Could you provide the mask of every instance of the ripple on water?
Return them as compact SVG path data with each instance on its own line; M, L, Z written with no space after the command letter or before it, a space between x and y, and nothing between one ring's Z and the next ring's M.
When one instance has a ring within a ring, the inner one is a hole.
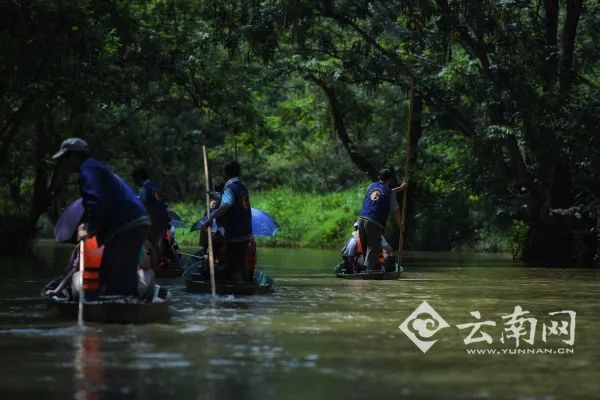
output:
M0 329L0 334L28 336L55 337L71 337L76 333L80 333L80 328L76 326L69 326L71 327L49 328L45 329L39 328L22 328Z
M188 334L191 333L197 333L206 331L209 327L202 325L192 325L178 330L178 333Z
M228 359L224 359L220 358L222 359L211 359L208 363L212 366L222 367L231 366L242 364L238 361Z
M181 353L174 353L156 352L154 353L144 353L137 356L138 359L134 361L131 367L139 369L169 368L187 368L193 364L184 357Z
M205 375L206 378L210 380L225 380L227 379L227 375L218 373L211 372L207 372Z
M153 353L149 353L141 354L137 357L147 359L157 359L161 360L172 359L178 359L183 357L184 356L180 353L170 353L161 352L157 352Z

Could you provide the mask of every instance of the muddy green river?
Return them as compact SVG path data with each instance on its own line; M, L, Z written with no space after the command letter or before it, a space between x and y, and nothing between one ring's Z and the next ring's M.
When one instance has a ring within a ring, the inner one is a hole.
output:
M303 399L591 399L600 398L600 269L525 268L506 256L439 253L408 253L401 281L351 281L334 278L332 271L340 256L337 251L258 248L258 266L275 279L276 291L270 296L244 297L187 294L183 282L176 279L166 283L172 294L170 322L140 326L91 324L82 330L74 323L51 316L39 294L44 284L62 272L70 249L40 240L34 247L35 257L0 259L0 399ZM414 310L425 302L435 310L410 317ZM409 336L431 347L424 354ZM482 323L479 329L457 325ZM406 320L407 335L398 327ZM514 313L519 306L528 315Z

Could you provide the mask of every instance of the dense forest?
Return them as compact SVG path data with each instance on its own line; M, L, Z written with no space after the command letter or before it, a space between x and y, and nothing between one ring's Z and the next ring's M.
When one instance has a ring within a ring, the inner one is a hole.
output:
M76 196L76 186L53 179L55 166L50 157L66 137L83 136L97 154L125 178L136 166L146 165L171 202L198 202L203 193L201 147L207 144L215 175L222 161L236 157L241 162L248 185L263 197L279 189L287 196L322 196L336 192L356 196L381 167L391 167L402 179L409 105L412 96L410 178L407 236L409 249L461 249L484 237L509 237L514 254L530 264L582 265L597 262L600 221L600 62L600 4L599 0L417 1L302 1L296 0L242 1L11 0L0 3L0 242L7 248L23 247L35 234L41 217L54 221L60 209ZM350 207L348 221L355 217Z

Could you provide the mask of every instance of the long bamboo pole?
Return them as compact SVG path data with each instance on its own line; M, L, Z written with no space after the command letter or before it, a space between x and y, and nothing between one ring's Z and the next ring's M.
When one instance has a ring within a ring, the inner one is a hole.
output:
M408 124L405 150L404 171L404 180L407 184L403 192L402 210L398 252L398 269L400 270L402 264L403 254L404 235L405 225L405 218L407 203L407 199L409 176L409 170L410 148L412 132L413 105L414 99L414 79L411 79L409 97L409 103ZM397 278L400 279L400 273Z
M80 240L79 245L79 282L80 288L78 310L78 324L81 329L84 325L83 317L85 292L84 289L84 277L85 259L84 261L85 253L85 240Z
M210 224L207 228L208 246L208 255L210 275L212 296L216 298L216 287L214 265L213 249L212 240L212 227ZM206 146L203 146L204 170L205 180L206 194L207 220L211 220L210 207L210 193L209 176L207 156L206 150Z

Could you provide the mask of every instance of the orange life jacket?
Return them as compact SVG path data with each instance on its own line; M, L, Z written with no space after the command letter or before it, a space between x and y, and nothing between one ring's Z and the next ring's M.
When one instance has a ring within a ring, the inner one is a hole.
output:
M99 272L103 256L104 246L98 246L98 243L95 237L91 237L85 240L84 251L84 260L83 283L83 287L86 292L93 292L98 291L100 287L99 280Z
M361 243L359 234L358 236L357 234L355 238L356 242L356 251L359 256L363 254L362 244ZM382 265L386 264L385 263L385 258L383 252L384 251L380 251L379 256L379 263Z
M178 263L178 259L177 255L172 248L175 241L173 234L167 230L163 235L162 241L160 242L161 246L161 251L159 265L160 268L169 268L176 267Z
M254 271L256 266L256 243L253 239L249 240L249 241L246 259L247 263L248 270L251 275Z

